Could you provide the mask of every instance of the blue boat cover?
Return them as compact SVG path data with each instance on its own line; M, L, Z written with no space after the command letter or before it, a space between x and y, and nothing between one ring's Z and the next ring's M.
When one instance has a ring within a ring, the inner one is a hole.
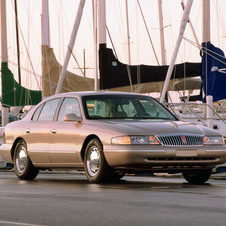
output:
M205 94L206 95L202 97L203 102L206 102L206 96L211 95L213 96L213 101L217 101L219 100L226 99L226 61L224 53L221 49L216 47L212 44L209 42L205 42L207 43L202 43L202 54L203 52L202 59L202 77L203 89Z

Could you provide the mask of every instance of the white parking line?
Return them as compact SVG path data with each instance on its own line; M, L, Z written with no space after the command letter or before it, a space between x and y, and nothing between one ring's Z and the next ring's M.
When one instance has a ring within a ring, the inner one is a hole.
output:
M42 225L33 224L23 223L16 222L4 221L0 221L0 225L2 222L3 224L16 225L30 226L44 226Z

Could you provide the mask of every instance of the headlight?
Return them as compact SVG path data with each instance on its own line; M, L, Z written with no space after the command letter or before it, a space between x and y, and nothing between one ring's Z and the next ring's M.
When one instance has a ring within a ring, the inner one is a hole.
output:
M212 137L208 136L204 136L203 141L203 145L221 145L225 144L223 137L221 136L214 137L214 136Z
M121 136L123 137L118 137L112 138L112 141L111 139L112 144L149 144L160 145L160 143L156 137L154 136Z

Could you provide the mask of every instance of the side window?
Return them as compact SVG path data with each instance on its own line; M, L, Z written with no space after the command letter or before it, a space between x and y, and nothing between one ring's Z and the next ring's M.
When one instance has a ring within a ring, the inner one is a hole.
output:
M42 109L44 104L42 104L42 105L38 107L33 115L32 119L33 121L37 121L40 113Z
M70 113L76 114L77 117L81 117L81 114L79 106L78 100L74 98L65 98L63 102L59 113L58 120L59 121L64 121L64 116L67 114L72 114Z
M44 106L42 110L38 120L41 121L52 121L56 110L58 104L60 100L61 99L52 99L54 100L47 101Z

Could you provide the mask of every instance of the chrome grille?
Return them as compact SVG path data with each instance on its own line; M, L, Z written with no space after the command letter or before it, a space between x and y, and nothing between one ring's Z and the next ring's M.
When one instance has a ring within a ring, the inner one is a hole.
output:
M178 134L174 135L158 135L157 138L158 138L162 145L167 146L201 146L203 143L203 136L197 135Z

